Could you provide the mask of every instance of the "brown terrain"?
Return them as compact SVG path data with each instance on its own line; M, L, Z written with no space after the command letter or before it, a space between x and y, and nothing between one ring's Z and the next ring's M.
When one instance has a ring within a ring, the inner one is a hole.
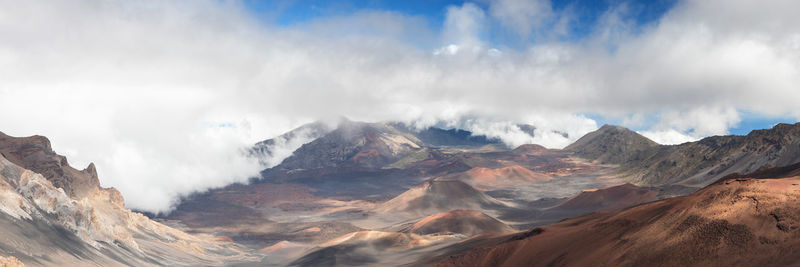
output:
M518 165L511 165L511 166L494 169L482 167L473 168L465 172L438 178L438 180L456 180L465 182L477 188L486 190L490 189L507 187L521 185L528 185L536 183L549 181L554 177L541 173L537 173Z
M400 265L434 256L442 249L475 235L489 236L546 224L593 212L619 209L692 190L680 186L640 188L626 183L618 176L617 167L597 160L575 157L573 151L548 149L538 145L525 145L512 149L496 141L458 130L429 129L418 132L396 123L365 123L344 121L336 127L319 133L320 137L302 145L279 165L263 170L261 178L247 185L237 184L188 197L170 214L158 217L168 224L193 233L225 236L265 255L259 264L312 266L325 265L370 265L379 264ZM616 136L607 142L634 145L614 145L619 150L638 149L640 143L652 145L646 138L639 139L635 133ZM265 140L255 155L271 155L271 147L287 140ZM278 255L285 250L288 254L303 253L293 259ZM602 141L603 135L584 145Z
M559 223L493 239L470 250L441 258L434 266L685 266L786 266L800 263L800 201L800 176L776 179L734 178L721 181L688 196L672 198L615 212L596 213L563 221Z
M93 164L80 171L69 166L65 158L54 153L46 137L15 138L1 135L0 228L11 243L0 240L0 256L11 262L10 255L27 265L78 264L90 261L102 265L370 266L433 264L446 266L629 265L791 265L797 258L796 189L800 173L800 124L783 124L743 136L718 136L674 146L661 146L624 127L605 126L561 150L530 144L511 149L498 140L460 130L431 128L419 130L397 123L363 123L344 120L335 127L317 122L256 144L248 155L258 158L266 168L246 184L233 184L184 197L170 214L141 214L125 209L123 197L113 188L101 188ZM521 125L525 133L534 134L532 126ZM49 250L53 256L42 258Z
M550 209L582 211L611 211L620 209L643 203L650 202L656 200L658 193L655 191L638 187L631 184L627 183L622 185L601 189L590 189L584 190L579 194Z
M513 232L512 228L496 219L482 212L475 210L452 210L452 211L435 214L424 218L413 224L407 232L423 235L434 234L462 234L468 236L472 236L487 233L500 233Z
M406 213L420 215L443 212L459 209L498 209L506 207L506 203L500 201L491 197L463 182L459 181L445 181L431 180L413 188L402 194L378 206L375 211L383 213Z

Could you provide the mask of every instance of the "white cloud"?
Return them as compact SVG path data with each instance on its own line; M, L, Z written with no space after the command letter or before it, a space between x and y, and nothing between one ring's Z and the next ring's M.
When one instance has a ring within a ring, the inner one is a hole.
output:
M699 139L673 129L669 129L667 130L641 131L638 133L660 144L670 145L686 143L687 142L697 141Z
M689 134L696 137L700 137L712 135L727 134L727 130L740 122L740 117L738 112L734 109L730 107L724 108L719 108L699 107L684 111L668 111L661 115L660 122L654 128L663 130L670 129Z
M547 23L555 17L549 0L496 0L490 2L489 9L491 16L499 20L504 25L513 30L516 34L525 39L531 34L533 30L543 27Z
M480 47L484 44L482 38L485 33L486 27L485 22L486 18L485 11L474 4L470 3L466 3L461 6L452 6L448 7L443 27L443 39L446 44L454 44L460 47L469 47L467 48Z
M568 43L545 39L521 48L490 49L487 40L487 14L480 6L468 3L448 8L442 31L427 28L420 18L381 11L370 11L283 27L261 23L234 1L110 2L89 0L69 2L37 1L0 1L0 129L12 135L42 134L52 138L55 148L80 167L96 161L103 185L119 187L131 207L155 211L168 209L175 196L256 176L259 166L239 155L240 149L315 119L342 115L358 121L399 120L423 125L454 124L502 137L510 144L537 142L556 148L597 127L594 121L578 114L590 113L634 122L660 114L654 127L642 132L667 143L724 133L739 121L739 109L767 116L800 116L796 103L800 102L800 18L794 14L800 7L796 1L736 1L710 0L681 2L655 24L633 30L622 9L611 9L598 29L584 40ZM517 2L502 1L489 5L490 16L521 32L550 25L536 22L538 17L497 9ZM530 140L509 126L512 122L532 123L544 132ZM569 133L569 139L549 134L548 129ZM452 45L454 49L435 55L435 49ZM565 14L554 14L554 20L563 20Z

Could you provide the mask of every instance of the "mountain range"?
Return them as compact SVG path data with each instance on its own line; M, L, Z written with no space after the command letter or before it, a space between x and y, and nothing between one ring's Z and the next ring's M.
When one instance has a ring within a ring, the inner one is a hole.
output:
M367 123L342 120L338 124L310 123L277 137L258 142L247 153L261 162L265 170L245 184L233 184L183 197L169 214L153 214L125 209L123 196L114 188L102 188L93 163L79 171L52 150L49 140L40 136L20 138L0 134L0 225L5 239L0 240L0 263L34 265L133 265L340 266L373 265L502 266L777 265L796 264L800 258L796 251L800 225L795 187L800 183L800 124L781 124L743 136L714 136L678 145L660 145L624 127L605 125L563 149L550 149L533 144L510 148L500 140L460 130L431 127L420 129L396 122ZM517 125L522 133L535 134L535 126Z

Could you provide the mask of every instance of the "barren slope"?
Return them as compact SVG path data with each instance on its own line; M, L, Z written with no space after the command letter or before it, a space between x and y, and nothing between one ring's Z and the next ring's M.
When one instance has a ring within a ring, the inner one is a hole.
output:
M415 223L410 227L409 232L423 235L432 234L460 234L468 236L472 236L487 233L500 233L513 232L512 228L500 221L479 211L473 210L456 210L432 215L424 218Z
M522 233L480 242L472 242L472 249L454 256L439 259L437 266L685 266L781 266L800 263L800 192L800 176L780 179L732 179L723 181L690 195L651 203L612 213L597 213L563 221L557 224L535 229Z
M460 181L442 181L432 180L419 185L392 199L380 205L375 211L383 213L392 213L399 212L417 215L427 215L459 209L494 209L506 207L504 203L491 197Z

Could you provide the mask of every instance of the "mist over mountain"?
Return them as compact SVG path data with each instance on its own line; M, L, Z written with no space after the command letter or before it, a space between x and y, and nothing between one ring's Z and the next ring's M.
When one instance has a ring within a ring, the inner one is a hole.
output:
M781 0L625 0L603 1L562 0L320 1L180 0L174 1L0 0L0 266L783 266L800 264L796 184L800 173L800 2Z
M477 264L527 265L546 261L505 254L508 249L529 250L539 244L556 244L549 250L583 254L606 264L631 264L663 262L662 253L687 254L686 265L725 261L721 255L737 254L736 262L790 261L793 254L772 255L765 243L779 250L793 246L782 236L794 234L790 204L783 200L784 188L796 178L800 144L793 141L800 124L780 124L770 129L754 131L745 136L718 136L674 146L659 145L630 130L617 126L605 126L584 136L563 150L528 144L513 148L498 140L459 130L446 130L438 128L415 129L398 123L369 123L344 120L334 126L322 123L308 124L277 137L254 144L248 153L263 163L284 153L278 165L264 164L259 177L183 197L172 212L143 215L126 209L122 195L113 188L102 188L93 163L83 170L72 169L64 156L54 153L49 140L40 136L18 138L0 134L4 185L0 206L7 235L13 240L3 252L26 264L43 265L92 261L108 264L297 265L306 266L329 265L414 264L465 265L466 261ZM588 246L609 250L602 255L560 246L585 231L584 226L603 232L624 231L634 242L620 248L619 240L603 235L584 240ZM702 203L727 203L717 195L728 195L732 204L750 196L759 208L751 215L744 207L735 211L754 220L738 222L737 216L713 217L718 208ZM695 233L666 238L679 245L658 247L643 233L658 231L687 231ZM549 261L577 264L586 258L567 256ZM755 227L774 220L778 232ZM44 234L33 240L19 231ZM764 254L739 253L744 246ZM42 261L44 251L56 251L55 256ZM644 247L657 249L651 254L643 253ZM693 207L689 216L680 207ZM202 250L186 250L184 243ZM704 246L721 246L719 250L709 250ZM648 164L676 160L674 164ZM30 242L24 248L13 242ZM290 141L299 138L306 143Z
M410 10L378 2L310 9L332 4L285 3L215 2L120 3L27 1L2 3L0 59L1 86L0 109L0 123L10 135L27 136L46 133L55 141L53 147L82 167L94 161L104 184L123 191L133 208L165 212L181 196L234 182L245 182L262 168L242 152L256 142L271 138L308 123L344 116L360 122L400 121L416 128L460 129L500 140L512 147L530 143L561 149L604 123L626 126L662 144L675 144L797 120L798 74L797 22L794 3L776 0L761 4L722 1L604 2L584 8L582 2L497 0L493 1L410 3Z

